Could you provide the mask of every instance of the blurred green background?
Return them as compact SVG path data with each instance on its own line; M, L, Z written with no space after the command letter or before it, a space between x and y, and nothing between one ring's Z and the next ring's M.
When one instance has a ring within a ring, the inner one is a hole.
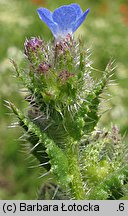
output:
M85 42L86 46L91 48L92 52L91 58L93 62L92 66L97 69L104 70L108 62L111 58L115 60L116 67L113 78L116 85L108 87L107 92L112 96L105 96L110 99L107 103L103 102L104 109L108 109L101 119L100 126L109 128L112 123L118 125L126 143L128 139L128 68L128 0L118 0L114 1L110 0L104 1L106 0L79 0L75 1L67 0L62 1L58 0L54 1L50 0L0 0L0 199L36 199L37 192L42 183L43 180L38 178L40 175L40 170L37 168L30 168L35 163L34 158L28 159L28 156L25 152L25 146L21 144L19 138L22 134L21 128L17 128L13 129L8 127L11 123L16 121L13 116L9 114L9 110L5 106L4 100L8 100L14 102L19 108L23 109L25 105L23 98L24 93L19 90L21 87L19 82L14 78L14 69L10 62L10 58L15 60L18 64L22 66L23 55L22 53L25 39L34 36L41 36L47 41L52 38L51 32L48 28L38 17L36 10L39 7L46 7L51 10L53 10L57 7L65 4L69 4L75 2L81 5L82 9L85 10L89 7L91 10L86 20L75 34L75 37L81 36ZM100 79L99 73L97 71L95 76Z

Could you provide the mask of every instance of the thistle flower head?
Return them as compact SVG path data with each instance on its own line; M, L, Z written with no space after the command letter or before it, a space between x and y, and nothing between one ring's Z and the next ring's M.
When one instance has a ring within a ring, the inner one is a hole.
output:
M39 8L37 11L39 16L41 20L45 22L51 31L53 35L57 41L63 39L61 38L65 38L68 34L72 35L84 21L90 9L87 9L84 13L78 4L71 4L69 5L65 5L58 8L52 13L52 12L45 8Z

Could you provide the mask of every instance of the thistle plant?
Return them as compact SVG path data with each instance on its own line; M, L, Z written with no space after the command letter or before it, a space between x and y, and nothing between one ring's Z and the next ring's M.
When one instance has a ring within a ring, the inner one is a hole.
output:
M90 50L86 48L81 39L75 40L73 34L83 22L89 12L88 8L84 13L78 4L71 4L57 8L53 13L45 8L38 8L38 14L42 21L44 21L50 29L54 37L54 42L45 42L41 37L33 37L25 41L24 48L26 63L25 69L19 68L15 62L13 61L17 77L21 82L27 91L25 98L28 104L27 111L20 111L12 102L7 102L10 108L17 117L19 121L19 125L24 129L26 141L29 141L29 153L34 155L37 159L41 168L42 166L42 173L41 177L47 176L46 184L43 185L39 194L39 199L105 199L119 199L128 197L128 177L127 154L127 148L122 139L117 127L113 125L110 130L98 128L97 124L103 114L100 104L102 104L102 96L109 82L113 72L113 65L110 61L102 74L99 80L95 79L92 74L100 72L91 66L90 54Z

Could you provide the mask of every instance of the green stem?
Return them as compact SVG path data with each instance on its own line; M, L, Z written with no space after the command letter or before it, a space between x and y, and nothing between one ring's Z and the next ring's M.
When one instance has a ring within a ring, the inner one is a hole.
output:
M77 143L73 142L70 142L69 146L68 146L66 154L67 154L69 169L69 176L70 180L69 187L71 188L71 192L73 196L74 199L79 200L84 200L85 198L85 194L83 186L84 185L82 181L82 177L80 171L79 163L78 158L78 151L79 153L78 147L78 143L76 142Z

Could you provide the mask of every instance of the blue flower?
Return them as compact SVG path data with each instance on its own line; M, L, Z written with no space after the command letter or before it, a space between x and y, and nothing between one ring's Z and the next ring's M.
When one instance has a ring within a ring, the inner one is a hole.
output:
M78 4L72 4L68 5L65 5L58 8L52 13L52 12L45 8L39 8L37 11L39 16L41 20L45 22L51 31L55 38L55 39L64 38L69 34L72 35L84 21L90 9L87 9L84 13Z

